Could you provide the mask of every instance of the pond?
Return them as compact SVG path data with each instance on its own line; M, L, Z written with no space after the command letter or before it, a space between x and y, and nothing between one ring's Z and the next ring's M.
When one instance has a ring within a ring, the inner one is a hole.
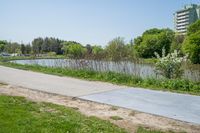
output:
M36 65L38 65L50 67L60 67L64 68L81 69L85 69L102 72L110 71L119 73L123 73L132 75L139 76L143 78L152 77L156 78L160 78L163 76L158 75L155 73L155 69L153 64L148 64L136 63L128 61L114 62L110 61L106 61L86 60L80 60L62 59L36 59L32 60L15 60L10 62L21 64ZM195 81L200 81L200 68L198 64L197 66L193 67L194 66L186 67L185 66L183 78Z

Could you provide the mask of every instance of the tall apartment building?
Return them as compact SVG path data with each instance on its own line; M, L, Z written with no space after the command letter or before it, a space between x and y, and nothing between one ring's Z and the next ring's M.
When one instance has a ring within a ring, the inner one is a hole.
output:
M190 5L188 5L184 6L184 8L180 10L176 11L175 15L174 13L175 28L176 32L180 33L181 34L186 34L187 30L187 27L194 22L199 19L200 19L200 5L192 4Z

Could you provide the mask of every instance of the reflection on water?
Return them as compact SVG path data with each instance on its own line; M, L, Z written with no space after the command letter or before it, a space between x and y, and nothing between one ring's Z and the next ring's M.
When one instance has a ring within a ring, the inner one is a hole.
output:
M150 77L160 78L162 76L156 74L154 70L155 70L153 65L147 64L135 63L127 61L115 62L109 61L105 61L85 60L80 60L62 59L37 59L33 60L18 60L12 61L12 62L20 64L28 64L30 65L35 64L43 66L54 67L70 68L77 69L87 69L97 71L104 71L102 72L109 71L121 73L124 73L133 75L143 77L143 78ZM190 66L189 65L186 69L185 67L183 78L192 80L196 81L200 81L200 69L199 65L196 65L196 67Z

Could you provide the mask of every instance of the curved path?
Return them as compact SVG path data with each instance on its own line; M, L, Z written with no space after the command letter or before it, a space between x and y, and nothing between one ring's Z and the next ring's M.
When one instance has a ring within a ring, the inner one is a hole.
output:
M0 82L4 82L10 84L24 87L36 90L68 96L72 96L81 98L87 100L123 107L144 112L162 116L193 123L200 124L200 96L196 96L181 94L159 91L150 90L138 88L130 88L123 86L119 86L107 83L98 82L94 81L87 81L73 78L56 76L34 72L21 70L0 66Z

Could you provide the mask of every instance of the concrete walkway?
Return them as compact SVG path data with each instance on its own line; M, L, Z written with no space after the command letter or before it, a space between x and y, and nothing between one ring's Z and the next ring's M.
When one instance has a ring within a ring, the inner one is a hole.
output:
M195 96L166 92L149 90L145 89L135 88L127 88L129 89L115 90L108 92L104 92L102 93L89 95L81 97L80 98L97 102L113 105L127 108L140 111L167 117L188 122L197 123L195 124L200 124L200 98L199 96Z
M52 75L45 74L34 72L16 69L0 66L0 82L4 82L10 84L18 86L26 87L28 88L46 92L64 95L67 96L81 96L96 93L124 88L121 86L119 86L108 83L96 82L82 80L68 77L63 77Z
M10 84L24 87L36 90L69 96L73 96L81 98L87 100L114 105L144 112L163 116L175 119L193 123L200 124L200 96L195 96L166 92L149 90L145 89L135 88L130 88L122 86L113 85L108 83L97 82L91 81L86 81L78 79L63 77L39 73L28 71L21 70L0 66L0 82L4 82Z

